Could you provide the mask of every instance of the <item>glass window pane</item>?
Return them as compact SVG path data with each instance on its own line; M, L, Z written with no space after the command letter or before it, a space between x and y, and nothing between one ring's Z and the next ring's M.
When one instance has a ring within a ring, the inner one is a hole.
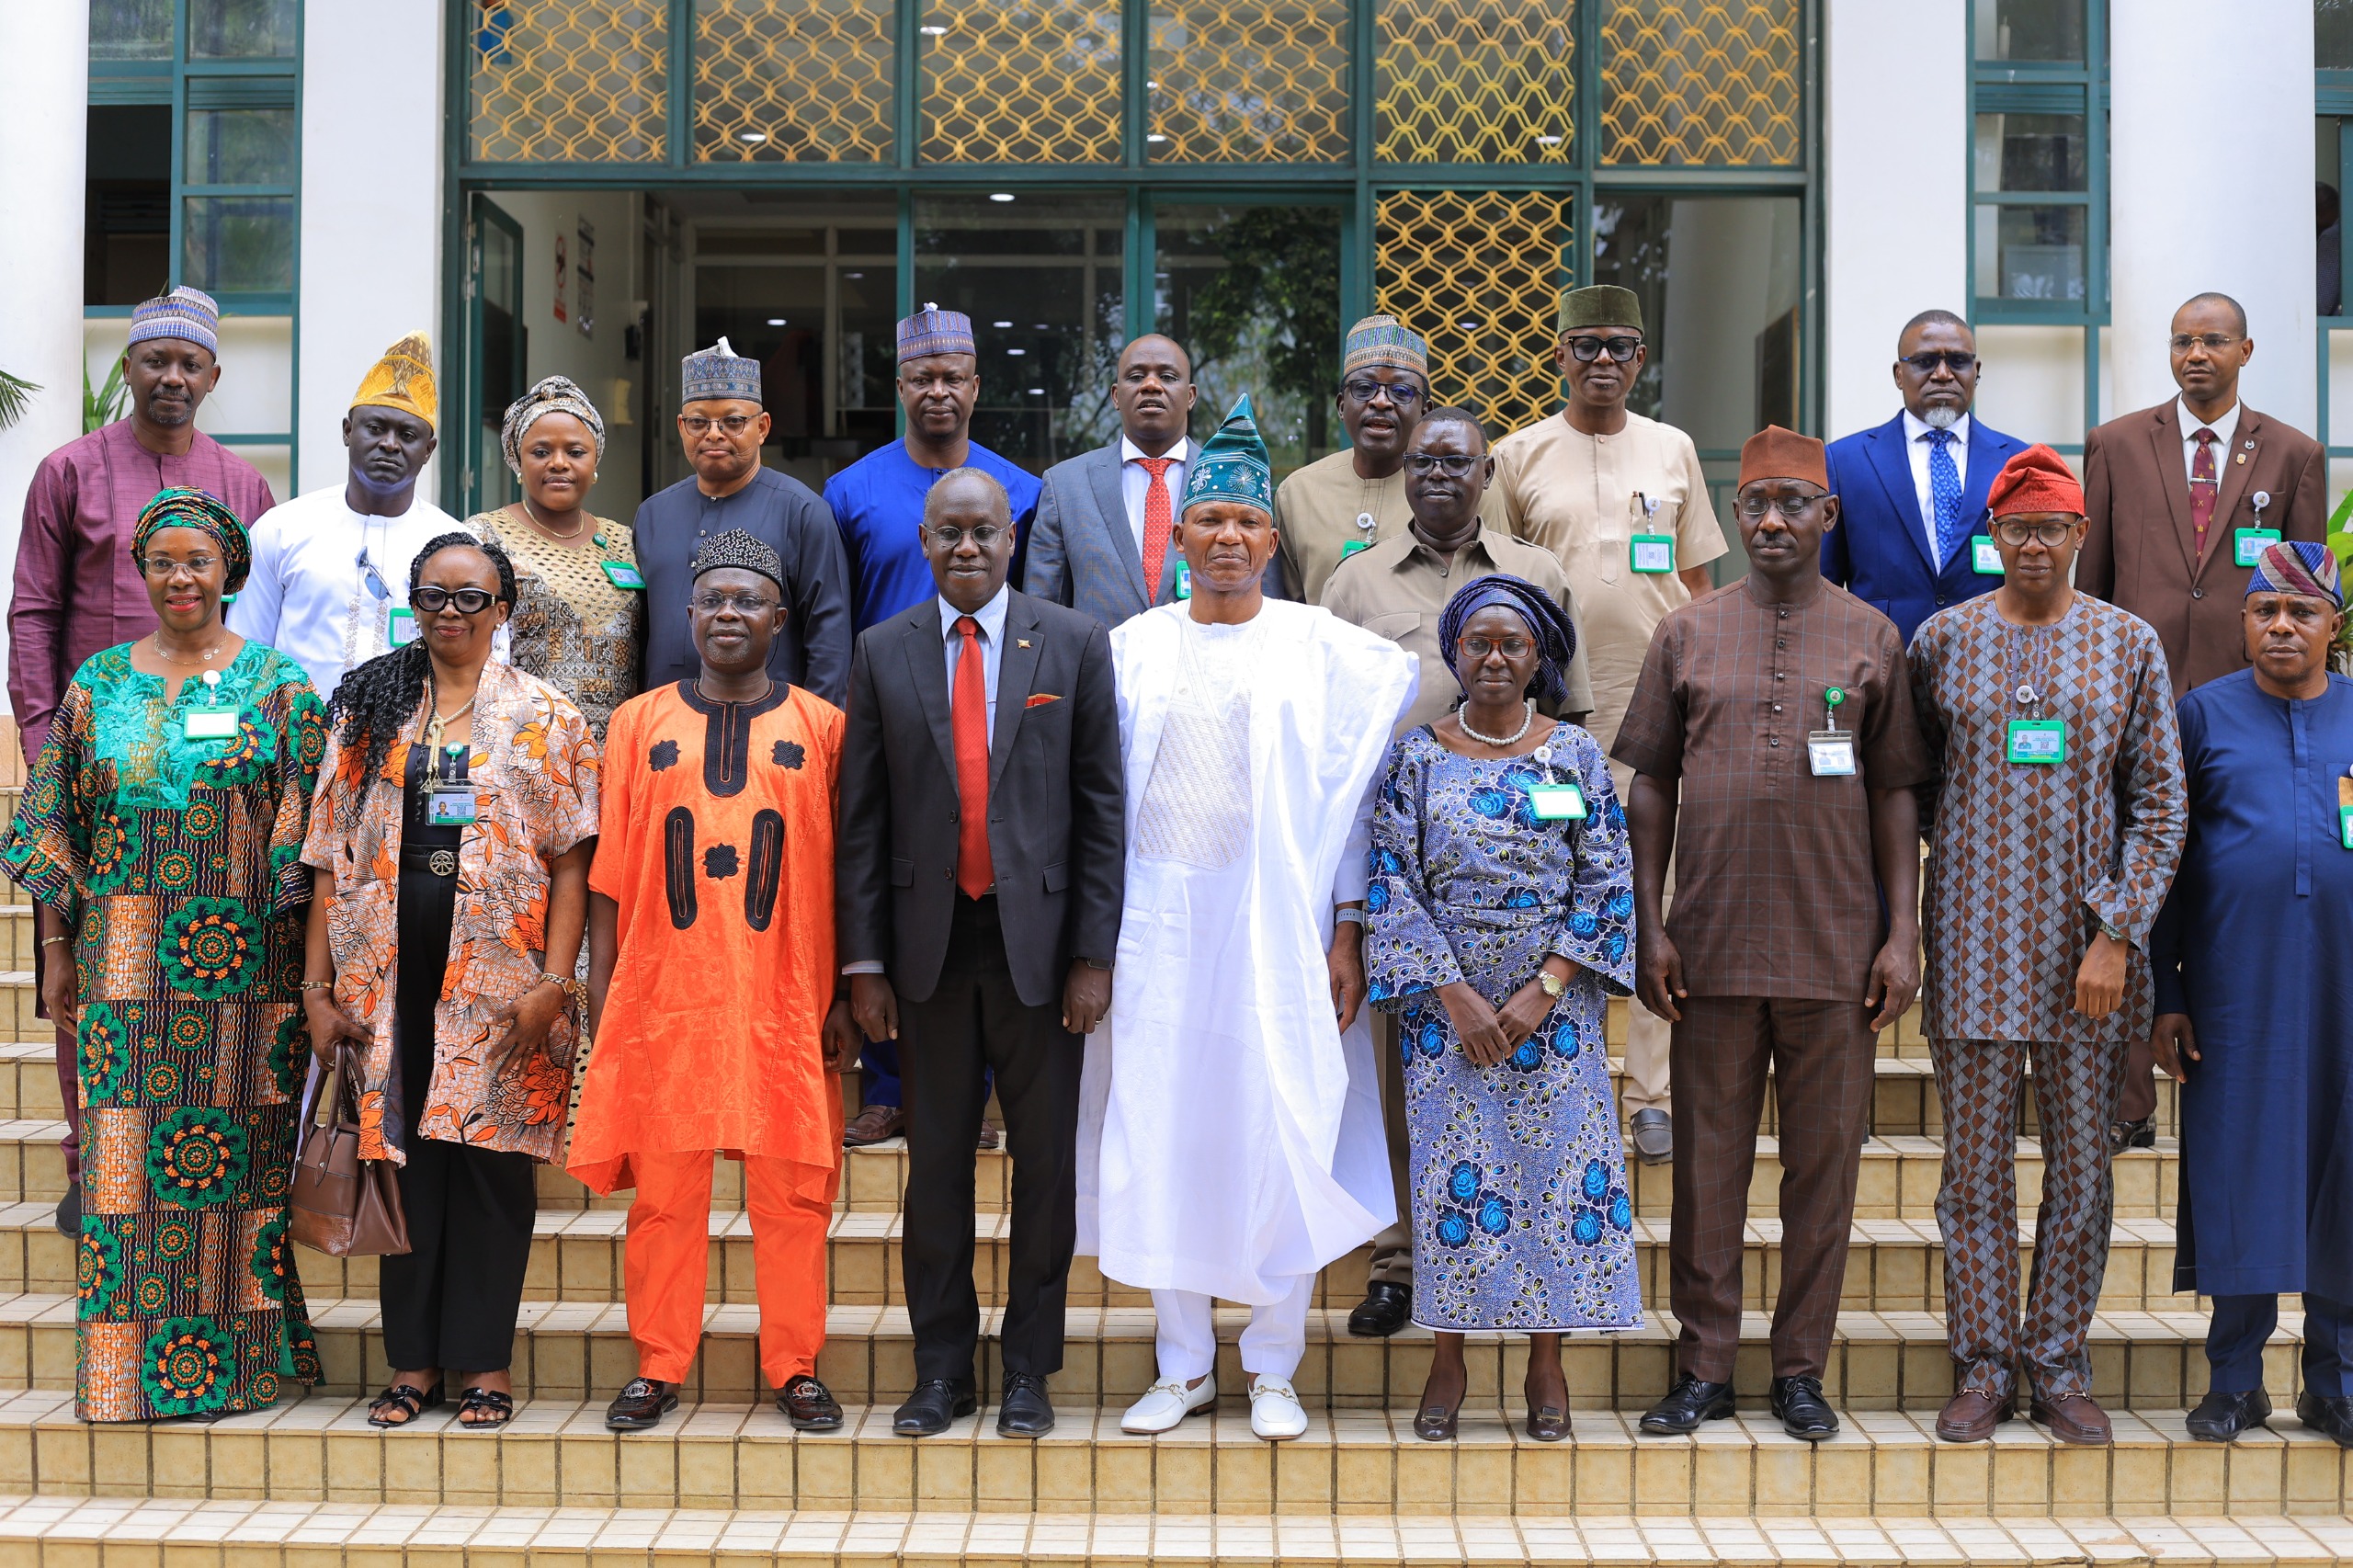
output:
M1975 57L1984 60L2081 63L2086 51L2084 0L1975 0Z
M186 142L186 182L194 185L270 185L293 183L295 161L294 110L290 108L188 110Z
M703 162L888 162L893 154L893 7L891 0L695 0L695 155Z
M1569 161L1574 138L1576 68L1574 0L1387 0L1376 9L1378 44L1374 156L1384 163L1554 164Z
M1318 206L1245 207L1155 205L1155 329L1179 342L1192 358L1199 395L1194 423L1197 431L1211 430L1240 394L1250 392L1278 478L1340 444L1333 396L1338 381L1340 210Z
M915 299L969 313L975 324L981 385L971 433L974 439L1034 472L1104 442L1118 426L1108 392L1124 323L1122 258L1125 205L1120 198L1023 194L1016 203L998 203L983 198L918 198L915 216Z
M761 361L764 403L772 421L770 442L787 460L810 456L809 440L827 435L824 366L826 311L824 266L728 264L698 266L695 275L695 343L707 345L725 335L737 353Z
M1156 0L1150 12L1148 155L1155 162L1345 161L1349 152L1349 30L1347 0Z
M293 287L294 200L291 197L197 197L184 200L184 280L214 292L284 292Z
M919 29L921 124L919 156L925 162L1116 163L1120 156L1122 20L1120 0L920 0Z
M480 6L470 41L472 158L488 162L659 162L665 156L668 0L500 0Z
M2324 69L2353 69L2353 0L2315 0L2315 66Z
M1552 364L1559 291L1569 278L1574 228L1572 200L1566 191L1414 190L1383 195L1376 206L1374 304L1425 337L1431 348L1431 396L1475 411L1492 432L1514 429L1551 414L1559 407L1558 380Z
M89 10L90 56L97 61L170 60L173 52L174 0L91 0Z
M2026 207L1981 205L1976 211L1976 293L1983 298L2082 302L2086 297L2085 250L2088 211L2082 206Z
M1731 166L1795 165L1802 158L1802 57L1799 0L1597 0L1604 5L1601 32L1602 159L1612 165Z
M296 52L296 0L190 0L188 52L191 58L292 58Z
M2077 114L1978 114L1975 128L1975 184L1979 191L2082 191L2087 189L2086 118Z

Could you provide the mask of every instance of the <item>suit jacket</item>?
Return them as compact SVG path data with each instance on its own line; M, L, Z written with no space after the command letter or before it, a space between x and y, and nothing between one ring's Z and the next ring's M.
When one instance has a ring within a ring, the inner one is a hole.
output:
M2088 432L2083 460L2088 526L2075 569L2075 585L2146 621L2157 631L2166 655L2175 695L2247 665L2240 611L2252 569L2234 565L2234 529L2256 525L2255 494L2268 493L2260 523L2291 540L2322 541L2326 532L2325 458L2315 440L2243 404L2229 451L2216 448L2220 490L2203 555L2193 560L2195 535L2177 400L2121 416Z
M1988 591L2002 579L1974 573L1972 549L1965 543L1942 563L1934 561L1910 465L1904 419L1900 413L1889 422L1834 441L1825 449L1830 488L1841 500L1841 522L1825 537L1821 554L1822 574L1891 618L1907 646L1919 623L1938 609ZM2028 443L1991 429L1972 415L1961 510L1974 534L1984 533L1986 499L1992 482L2006 460Z
M1115 441L1057 464L1047 470L1029 539L1023 585L1031 596L1082 610L1108 628L1173 598L1178 552L1172 544L1165 553L1160 580L1146 592L1142 557L1123 504L1120 442ZM1172 495L1172 512L1181 497Z
M1123 902L1125 816L1120 742L1108 632L1086 615L1016 591L1007 605L989 772L989 842L1007 963L1018 995L1031 1006L1058 1002L1071 960L1114 961ZM929 598L861 633L854 650L841 767L841 818L836 837L836 947L842 962L880 960L900 995L920 1002L933 994L944 962L955 905L959 796L938 601Z

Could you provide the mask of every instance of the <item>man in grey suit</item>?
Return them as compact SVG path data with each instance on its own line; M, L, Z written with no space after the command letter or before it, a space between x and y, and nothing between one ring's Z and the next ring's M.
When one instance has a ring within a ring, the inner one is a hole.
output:
M1024 588L1034 597L1083 610L1108 628L1175 597L1181 556L1171 543L1176 498L1182 495L1195 449L1186 435L1197 395L1187 354L1173 339L1149 334L1128 344L1120 357L1112 395L1122 424L1119 439L1048 469L1028 546Z

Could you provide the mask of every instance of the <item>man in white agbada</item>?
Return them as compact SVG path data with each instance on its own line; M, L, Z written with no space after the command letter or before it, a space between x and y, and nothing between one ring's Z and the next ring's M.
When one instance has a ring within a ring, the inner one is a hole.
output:
M1106 1277L1153 1291L1158 1378L1121 1421L1129 1432L1162 1432L1215 1403L1213 1298L1252 1308L1238 1350L1250 1381L1253 1432L1270 1440L1303 1435L1308 1421L1292 1388L1317 1272L1394 1220L1360 957L1370 818L1388 737L1416 686L1413 655L1316 608L1264 598L1260 575L1275 549L1269 466L1245 395L1191 466L1176 535L1191 596L1129 619L1111 632L1128 798L1127 884L1110 1016L1088 1042L1079 1146L1079 1252L1096 1256Z

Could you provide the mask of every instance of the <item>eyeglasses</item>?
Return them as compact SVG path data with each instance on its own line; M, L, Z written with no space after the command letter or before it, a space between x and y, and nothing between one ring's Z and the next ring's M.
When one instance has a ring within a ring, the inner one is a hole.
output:
M1737 510L1742 517L1753 521L1762 519L1768 511L1778 511L1783 518L1792 520L1802 517L1825 496L1817 494L1774 499L1760 495L1741 495L1736 502Z
M1564 340L1573 357L1581 363L1594 363L1606 352L1610 359L1620 364L1631 361L1642 347L1643 340L1637 336L1615 336L1605 338L1595 336L1582 335L1569 337Z
M1474 659L1483 660L1499 651L1506 660L1517 660L1529 656L1533 651L1533 644L1525 639L1515 636L1495 642L1483 637L1466 636L1460 640L1459 648Z
M2194 347L2202 346L2210 352L2220 352L2241 339L2235 335L2218 333L2211 333L2200 335L2183 334L2174 335L2169 340L2169 347L2174 354L2186 354Z
M437 614L453 603L461 614L471 616L480 614L499 599L496 595L484 589L471 587L450 590L433 585L414 586L409 592L409 604L413 610L428 615Z
M752 424L754 416L737 414L717 418L696 415L680 415L680 424L687 433L699 437L717 425L729 437L740 436Z
M700 613L710 615L730 609L745 618L756 617L775 608L778 601L757 593L725 593L711 591L696 594L690 600L691 608Z
M1360 404L1370 404L1384 392L1393 406L1405 407L1419 403L1423 395L1421 390L1409 382L1380 382L1368 380L1353 380L1344 384L1343 392L1350 400Z
M1930 351L1902 357L1901 362L1924 376L1933 376L1940 364L1957 378L1968 374L1977 363L1977 358L1972 352L1958 351Z
M181 561L159 555L149 555L142 558L140 563L145 574L153 578L166 579L184 568L192 575L202 576L219 563L216 557L199 553Z
M1415 474L1427 474L1434 470L1449 477L1465 477L1476 467L1486 460L1485 456L1452 455L1439 455L1411 453L1403 458L1403 466Z
M1994 522L1990 531L2000 543L2020 549L2031 540L2038 540L2050 549L2067 543L2076 525L2071 522L2049 522L2031 525L2006 520Z
M984 551L992 547L1000 537L1010 530L993 524L982 524L967 529L948 526L929 527L925 530L936 547L943 551L953 551L968 538L977 548Z

